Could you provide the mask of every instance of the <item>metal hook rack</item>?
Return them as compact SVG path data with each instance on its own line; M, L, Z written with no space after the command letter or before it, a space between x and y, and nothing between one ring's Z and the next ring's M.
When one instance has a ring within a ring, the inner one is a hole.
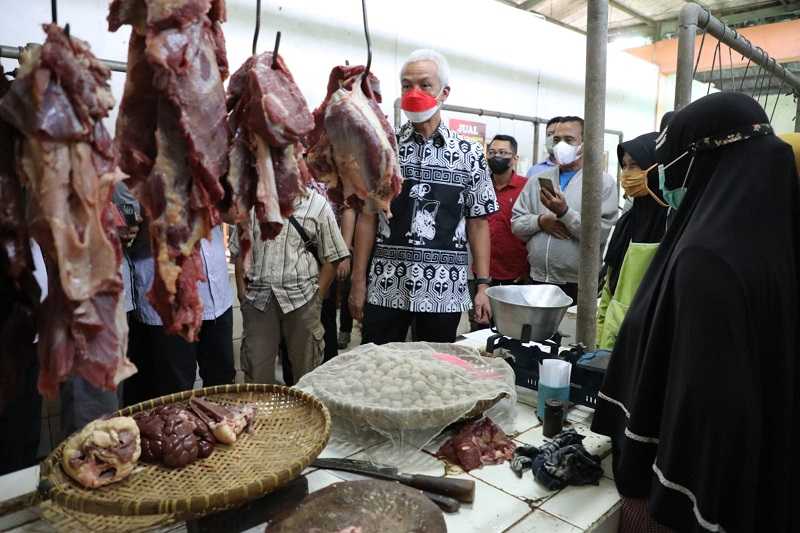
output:
M252 53L251 55L255 56L257 52L257 46L260 30L261 8L261 0L256 0L256 15L254 33L252 44Z
M362 5L362 9L363 23L366 42L367 48L367 60L366 64L365 69L362 76L362 81L365 83L370 72L371 65L372 59L372 52L371 41L368 24L367 11L366 4L366 0L361 0Z

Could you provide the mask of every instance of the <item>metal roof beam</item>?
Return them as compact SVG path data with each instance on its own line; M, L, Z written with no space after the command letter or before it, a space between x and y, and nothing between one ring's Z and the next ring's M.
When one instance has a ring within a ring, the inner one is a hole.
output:
M656 21L630 8L616 0L609 0L609 5L613 8L618 10L628 15L643 21L648 26L653 27L657 25Z
M518 5L519 8L525 10L532 10L537 6L545 1L546 0L527 0Z

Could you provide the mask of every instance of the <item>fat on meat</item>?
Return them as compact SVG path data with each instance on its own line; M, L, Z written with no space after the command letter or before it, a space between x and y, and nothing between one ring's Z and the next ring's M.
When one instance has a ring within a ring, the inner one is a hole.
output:
M390 206L391 200L400 192L402 180L397 155L397 145L395 136L385 116L378 105L381 100L378 80L371 74L364 79L362 66L346 67L338 66L333 69L329 77L328 94L323 102L315 112L315 129L309 137L309 166L315 178L340 191L333 194L333 198L340 197L350 206L359 207L365 203L369 212L382 211L387 217L391 217Z
M115 103L109 87L110 71L94 57L86 43L67 34L54 23L43 26L47 36L43 46L30 46L23 55L17 77L0 102L0 116L18 131L16 155L18 176L27 193L26 213L30 234L41 246L48 275L48 293L39 315L39 391L48 398L56 397L61 382L71 374L80 375L99 388L113 390L120 381L134 373L135 368L126 357L128 334L120 269L122 253L117 231L123 222L111 199L114 184L123 177L117 167L117 157L111 139L101 122Z
M128 75L118 115L115 140L122 155L120 166L130 177L129 184L145 209L156 272L152 288L147 296L159 314L168 332L180 335L190 341L196 340L202 321L202 303L197 292L197 281L205 280L199 255L199 243L221 219L218 205L226 195L221 179L228 171L228 151L230 138L223 82L228 73L224 38L220 24L225 18L224 0L113 0L108 17L109 29L115 31L124 24L132 25L128 54Z
M16 132L10 124L0 118L0 414L4 411L6 403L17 393L17 384L23 381L22 374L29 365L23 358L35 358L33 341L36 333L35 321L40 295L40 291L33 274L34 269L25 214L23 192L16 169L15 146ZM0 99L11 86L0 65Z
M226 199L223 203L225 222L236 224L245 269L248 269L253 236L252 223L258 223L262 239L274 238L280 231L286 218L292 215L296 199L303 193L304 187L311 177L303 159L304 148L301 141L313 130L314 122L305 99L296 84L282 57L277 56L273 62L273 52L266 52L247 59L232 76L228 86L227 105L229 112L229 125L235 136L229 151L230 168L225 181Z

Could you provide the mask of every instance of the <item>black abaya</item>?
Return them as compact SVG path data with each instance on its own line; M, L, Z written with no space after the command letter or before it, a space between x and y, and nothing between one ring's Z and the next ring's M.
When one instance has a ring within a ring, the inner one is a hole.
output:
M688 191L669 228L622 325L600 395L592 429L612 437L615 481L622 496L647 499L651 515L659 522L678 531L777 532L800 531L800 520L792 508L798 499L798 432L800 425L798 346L798 255L800 235L798 180L790 147L769 133L768 120L762 108L751 98L737 93L719 93L700 99L676 113L657 150L659 163L673 162L694 142L706 137L727 138L729 145L708 142L703 150L687 156L666 171L668 188L680 187L689 169Z

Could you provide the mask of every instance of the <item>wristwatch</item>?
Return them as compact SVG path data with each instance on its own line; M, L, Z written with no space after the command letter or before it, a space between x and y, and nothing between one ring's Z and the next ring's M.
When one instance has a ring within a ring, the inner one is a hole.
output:
M479 278L475 278L476 287L478 285L484 285L491 286L492 280L492 279L488 277L484 278L478 277Z

